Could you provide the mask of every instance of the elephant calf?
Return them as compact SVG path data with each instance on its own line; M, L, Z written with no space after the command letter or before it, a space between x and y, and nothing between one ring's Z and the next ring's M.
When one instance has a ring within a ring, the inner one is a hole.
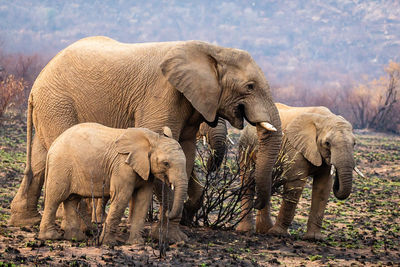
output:
M269 209L265 208L258 212L256 222L256 231L262 233L270 233L280 235L285 235L294 217L296 208L308 176L313 177L312 196L312 202L307 227L307 231L304 238L309 239L323 239L321 230L324 212L329 196L334 176L333 193L339 199L346 199L350 194L352 186L352 172L355 167L353 152L355 141L351 124L342 117L334 114L324 107L292 107L276 103L280 116L284 135L281 150L286 166L284 190L282 204L276 221L274 225L269 221ZM257 142L256 131L254 127L248 126L243 132L240 138L240 149L247 154L248 164L254 162L257 155ZM250 212L239 225L238 230L248 231L252 229L252 217ZM242 203L247 207L249 202L245 199ZM246 207L243 212L247 211Z
M151 201L154 177L174 186L174 198L172 208L168 215L170 219L180 216L183 208L183 203L187 196L188 179L186 172L186 159L182 149L178 142L171 138L172 134L169 128L165 127L163 136L144 128L137 128L119 129L111 128L95 123L82 123L69 128L54 141L47 154L45 185L45 207L40 227L39 239L58 239L62 236L56 231L55 218L57 209L60 204L64 203L64 217L67 221L65 230L64 239L74 238L81 239L85 237L80 228L80 222L76 207L82 198L110 196L111 200L111 206L103 228L101 239L105 244L114 244L116 237L117 227L131 197L134 197L134 205L130 232L129 243L139 243L143 241L141 235L148 208Z

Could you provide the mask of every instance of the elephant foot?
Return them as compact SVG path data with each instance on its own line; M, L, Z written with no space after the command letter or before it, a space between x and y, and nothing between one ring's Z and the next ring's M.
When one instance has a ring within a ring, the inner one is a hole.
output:
M12 226L23 227L23 226L27 227L37 225L41 222L41 218L40 214L36 211L27 211L25 212L12 212L9 222L9 225Z
M202 198L200 198L196 201L192 201L194 200L190 199L184 204L184 208L182 214L181 221L180 219L180 224L187 226L189 226L193 224L194 218L198 210L201 208L202 204Z
M268 230L268 234L274 235L277 236L288 236L290 235L287 230L287 229L284 228L279 226L276 223L273 227Z
M264 234L268 233L268 232L273 226L272 220L269 217L265 218L260 217L262 216L257 216L256 223L256 232L259 233Z
M144 244L144 240L141 235L142 234L130 234L130 236L127 242L128 244L132 245L137 244L141 245Z
M86 239L86 235L79 229L69 229L71 230L66 230L63 237L65 238L63 239L69 240L82 241Z
M325 240L325 236L319 231L314 231L316 232L311 231L307 231L305 235L303 237L304 240L310 240L321 241Z
M62 235L59 233L58 233L56 229L49 229L47 230L40 230L38 237L39 239L44 240L58 240L62 238Z
M179 223L175 222L170 222L168 228L168 235L167 237L170 243L175 243L184 241L185 243L188 239L188 238L186 234L182 232L182 231L179 226ZM151 233L151 237L154 239L159 240L160 223L156 223L156 224L152 226ZM162 229L163 231L163 235L165 238L166 230L166 225L163 225Z
M245 221L241 221L236 228L236 231L243 232L250 232L254 230L253 223L251 222Z
M117 236L114 234L109 233L105 234L103 233L100 238L101 242L103 245L107 245L112 247L113 246L118 245Z
M184 209L182 213L182 216L180 222L181 225L189 226L192 225L194 218L196 212L189 211L188 209Z

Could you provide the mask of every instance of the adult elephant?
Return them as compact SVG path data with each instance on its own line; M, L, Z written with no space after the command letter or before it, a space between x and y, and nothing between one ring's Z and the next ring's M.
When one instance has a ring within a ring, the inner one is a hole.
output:
M312 196L312 202L307 227L307 231L304 238L309 239L323 239L321 232L322 223L324 212L330 193L334 176L333 190L335 197L341 200L345 199L350 195L352 187L352 174L355 164L353 157L353 150L355 142L351 124L342 117L334 114L328 109L324 107L292 107L282 104L276 103L280 115L284 135L282 145L282 161L285 180L282 202L277 220L273 226L268 223L269 213L268 209L263 209L257 213L256 232L284 235L288 234L287 230L294 218L296 207L308 177L313 177ZM254 159L261 156L257 151L257 139L254 127L249 126L245 128L240 138L240 147L242 151L246 148L248 164L254 163ZM251 213L248 213L238 226L238 230L251 231L253 226ZM242 204L246 205L247 201L244 199ZM245 208L243 214L245 215Z
M272 167L278 153L281 140L281 128L279 116L271 96L269 86L262 71L246 51L222 47L199 41L129 44L121 43L106 37L89 37L76 42L57 54L42 71L36 80L29 96L27 126L27 164L23 181L12 203L10 223L14 225L32 225L40 221L37 205L43 183L45 163L47 151L54 139L71 126L83 122L96 122L113 128L143 127L160 133L163 126L168 126L182 147L187 159L187 174L191 173L194 164L196 134L201 122L216 123L219 117L225 118L235 127L242 129L245 117L250 123L257 125L261 153L265 154L258 163L257 176L258 195L256 207L261 209L268 202ZM170 222L170 235L177 240L184 239L184 235L178 228L179 219ZM32 121L35 128L35 135L32 142ZM196 187L198 183L189 182L189 186Z

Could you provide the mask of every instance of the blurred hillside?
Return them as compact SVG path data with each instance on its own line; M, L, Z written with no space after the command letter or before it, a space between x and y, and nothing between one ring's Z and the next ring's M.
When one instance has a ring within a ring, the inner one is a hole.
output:
M300 83L308 87L339 87L354 80L359 81L364 73L374 78L382 75L383 65L388 64L389 60L400 61L400 1L373 1L351 0L326 1L318 0L276 1L212 1L144 0L132 1L124 0L108 1L86 0L59 1L45 0L20 0L14 1L0 0L0 38L3 42L3 48L9 52L44 53L49 57L72 42L86 36L97 35L106 35L123 42L137 42L200 39L221 45L248 50L263 69L271 83L283 86Z

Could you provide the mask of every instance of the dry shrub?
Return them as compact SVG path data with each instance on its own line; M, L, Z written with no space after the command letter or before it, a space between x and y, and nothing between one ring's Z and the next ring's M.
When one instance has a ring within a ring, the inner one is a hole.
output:
M399 101L400 79L400 63L394 62L390 62L385 68L385 75L379 78L370 81L366 80L356 85L352 81L345 80L341 83L327 87L321 88L309 87L299 82L294 82L283 87L275 86L272 90L276 100L283 103L294 106L324 106L330 109L334 113L342 116L352 123L354 128L370 128L379 131L386 131L400 133L400 105Z
M349 96L349 100L353 117L353 125L357 128L371 128L380 131L400 132L400 106L398 102L399 98L398 93L400 89L400 63L390 62L388 66L384 69L387 75L363 84L359 85L352 90Z
M12 75L7 75L5 79L0 82L0 116L1 118L8 107L13 106L18 107L24 103L25 99L25 92L26 84L23 78L16 78Z
M227 142L227 148L224 159L220 167L215 171L208 171L207 164L207 159L212 155L213 151L206 145L199 141L197 143L197 154L195 162L195 172L198 179L204 187L203 201L203 205L196 215L195 223L199 225L215 228L232 229L240 222L247 213L241 214L242 207L245 203L240 202L243 198L248 200L248 190L254 190L255 183L254 178L255 163L250 160L246 162L250 164L242 163L250 156L245 157L243 153L252 153L248 150L242 151L240 156L237 147ZM272 195L283 195L283 186L287 180L286 174L291 166L292 160L281 150L273 169L272 176ZM247 183L242 183L240 176L243 175L250 178ZM243 166L241 171L239 165ZM287 143L284 141L283 146Z
M246 191L241 182L239 174L239 156L236 149L232 148L231 144L227 142L227 148L224 159L220 167L212 172L207 169L207 159L212 156L213 151L209 148L208 144L204 145L201 141L197 141L197 154L194 167L196 175L200 183L204 186L203 201L203 205L196 215L195 223L204 226L215 228L220 228L229 229L235 227L240 220L240 210L241 204L240 202Z

